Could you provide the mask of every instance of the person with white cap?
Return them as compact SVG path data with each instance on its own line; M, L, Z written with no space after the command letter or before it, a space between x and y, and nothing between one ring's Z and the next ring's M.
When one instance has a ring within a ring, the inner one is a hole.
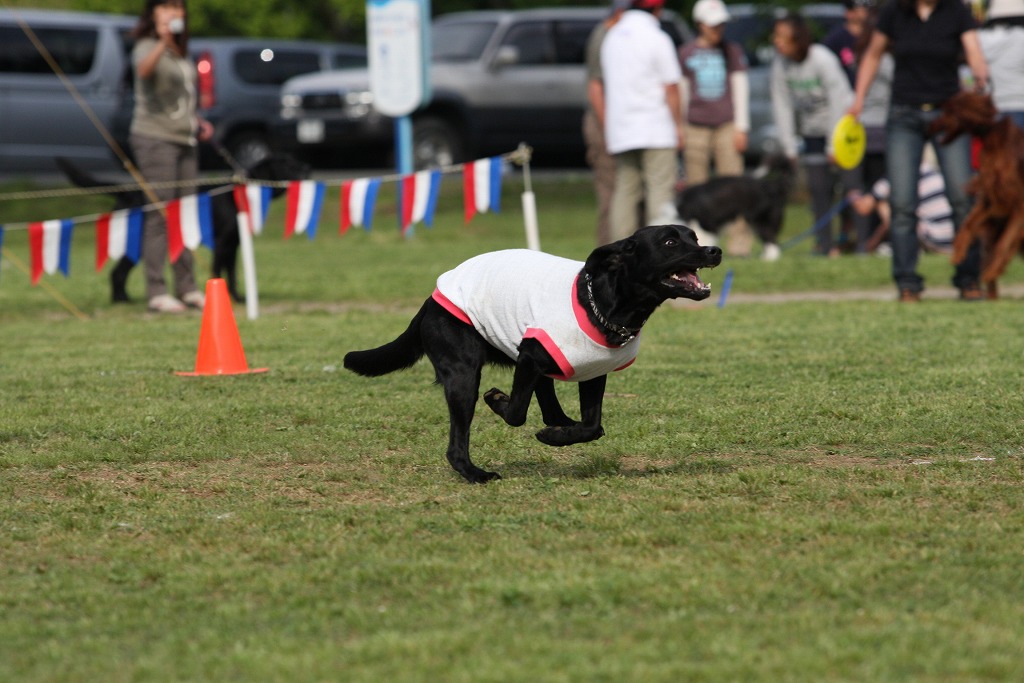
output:
M723 41L725 25L732 18L722 0L698 0L693 9L692 17L698 29L698 37L678 50L684 78L682 82L686 125L686 143L684 154L687 185L697 185L710 179L712 162L718 176L737 176L743 174L743 154L746 150L750 125L749 104L749 87L746 58L740 44ZM743 222L730 225L727 250L732 256L749 256L753 243L751 231Z
M682 121L680 83L682 76L676 48L670 37L661 28L659 19L665 0L632 0L631 6L608 32L601 47L601 69L604 81L605 107L605 133L608 150L615 160L616 170L615 187L611 204L611 227L613 240L629 237L639 227L636 212L637 205L643 200L647 222L652 223L661 215L666 204L673 204L679 151L684 145L685 133Z
M980 45L989 67L993 101L999 111L1008 116L1020 127L1024 127L1024 0L990 0L985 23L978 33Z

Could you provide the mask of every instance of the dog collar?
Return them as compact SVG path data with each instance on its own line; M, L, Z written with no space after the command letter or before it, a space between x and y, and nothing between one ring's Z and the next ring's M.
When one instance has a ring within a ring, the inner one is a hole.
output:
M608 320L598 309L592 290L592 278L590 274L584 271L583 276L586 282L587 300L590 309L599 323L608 331L626 338L627 339L616 346L624 346L634 340L642 329L647 320L645 319L638 328L629 328L615 324Z

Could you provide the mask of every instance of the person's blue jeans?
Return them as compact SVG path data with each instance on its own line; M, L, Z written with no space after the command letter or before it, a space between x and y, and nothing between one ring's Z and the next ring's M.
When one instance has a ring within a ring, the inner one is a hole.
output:
M952 208L955 227L958 231L971 209L972 201L964 188L972 175L970 137L964 134L947 145L941 145L939 136L929 137L928 125L940 115L938 108L927 111L914 107L892 105L887 125L886 158L887 171L891 187L890 202L892 213L890 232L893 252L892 275L898 288L918 292L923 289L923 279L917 272L919 245L916 230L920 166L926 141L932 143L944 178L946 193ZM954 268L953 285L961 289L978 284L980 271L980 244L975 243L970 249L965 259Z

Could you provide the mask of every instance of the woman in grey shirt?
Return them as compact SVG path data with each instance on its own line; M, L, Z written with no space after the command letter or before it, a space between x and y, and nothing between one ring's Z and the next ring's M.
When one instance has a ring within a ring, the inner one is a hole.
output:
M814 219L817 223L826 215L835 200L836 170L833 164L832 131L851 103L853 94L849 81L837 56L823 45L813 43L809 26L800 15L790 14L776 21L773 36L773 43L777 53L771 71L771 92L774 115L784 153L795 160L797 153L797 136L802 137L803 145L800 158L806 174ZM815 252L820 255L837 255L839 250L834 247L832 225L819 227ZM840 174L845 191L858 189L857 175L848 171ZM857 234L867 233L868 220L857 215L854 219Z
M197 117L196 69L187 53L187 12L184 0L146 0L146 4L135 30L136 41L132 56L136 102L130 131L130 141L137 165L148 182L191 181L198 177L197 141L209 139L213 126ZM188 307L202 309L205 301L194 280L192 253L186 248L172 265L176 297L168 293L164 272L168 256L167 224L163 210L147 211L144 224L143 255L148 306L151 311L166 313L182 312ZM164 202L196 192L197 188L186 184L174 187L154 189L157 197Z

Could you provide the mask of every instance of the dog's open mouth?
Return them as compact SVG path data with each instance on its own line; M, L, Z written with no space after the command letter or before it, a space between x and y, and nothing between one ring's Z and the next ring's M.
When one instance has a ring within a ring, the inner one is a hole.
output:
M697 271L684 270L671 274L663 283L676 290L681 290L680 296L697 299L703 299L711 295L711 289L710 285L703 282L698 276Z

